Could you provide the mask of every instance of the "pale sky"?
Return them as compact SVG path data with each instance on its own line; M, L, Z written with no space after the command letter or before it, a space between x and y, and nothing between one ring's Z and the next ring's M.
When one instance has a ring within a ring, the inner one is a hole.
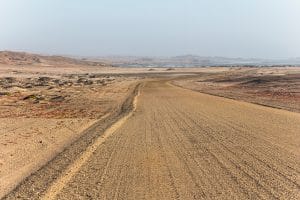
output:
M0 50L15 50L49 54L57 54L91 56L120 55L153 56L172 56L188 54L204 56L245 57L268 58L281 58L300 57L300 0L5 0L0 0Z

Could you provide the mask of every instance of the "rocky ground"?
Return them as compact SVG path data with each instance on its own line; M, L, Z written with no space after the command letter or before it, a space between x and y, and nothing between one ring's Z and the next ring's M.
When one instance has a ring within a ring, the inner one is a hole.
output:
M300 67L268 67L263 68L233 68L229 71L212 73L202 73L199 75L191 78L178 80L174 81L174 84L186 88L214 95L260 104L272 107L274 107L291 111L300 112Z
M135 78L131 78L119 76L100 75L92 74L81 74L79 75L67 75L60 77L50 77L44 76L40 77L22 78L6 77L0 78L0 108L1 110L0 117L32 117L55 118L86 118L97 119L109 110L116 101L124 96L124 94L131 83L135 81Z

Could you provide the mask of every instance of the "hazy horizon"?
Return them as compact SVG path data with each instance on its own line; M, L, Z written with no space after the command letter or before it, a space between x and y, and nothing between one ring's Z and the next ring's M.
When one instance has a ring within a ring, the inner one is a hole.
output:
M0 4L0 50L23 51L46 54L81 56L85 57L100 56L133 56L166 57L185 55L195 55L212 57L253 58L279 59L284 58L300 58L300 28L298 24L300 19L300 1L294 0L247 0L243 1L229 0L224 1L218 0L189 0L185 1L173 0L160 1L156 0L145 2L134 0L122 1L118 0L86 1L32 0L23 1L19 0L2 0Z

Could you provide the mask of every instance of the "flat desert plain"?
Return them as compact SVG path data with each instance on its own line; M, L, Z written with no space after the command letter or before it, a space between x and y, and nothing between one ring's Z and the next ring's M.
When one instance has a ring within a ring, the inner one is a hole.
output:
M175 68L171 69L159 68L125 68L111 67L104 63L82 62L59 58L22 55L16 59L9 59L7 51L0 67L0 197L4 199L300 199L300 129L299 99L300 90L300 67L221 67L199 68Z

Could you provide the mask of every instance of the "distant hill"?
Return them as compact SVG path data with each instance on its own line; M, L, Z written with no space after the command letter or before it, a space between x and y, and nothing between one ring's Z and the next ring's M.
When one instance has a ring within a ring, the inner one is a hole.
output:
M81 59L77 59L61 56L50 56L20 52L4 51L0 51L0 64L11 65L32 65L43 66L64 65L80 65L101 66L106 66L106 64L102 62L99 62L89 61Z
M127 56L113 56L101 57L73 58L65 56L51 56L27 53L23 52L0 51L0 64L11 65L25 65L48 66L71 65L78 65L101 66L106 66L135 67L194 67L217 66L240 66L244 65L259 66L286 65L300 65L300 58L286 59L267 59L245 58L237 58L215 57L208 57L193 55L186 55L171 57L149 57Z
M114 56L104 57L90 58L91 60L95 60L109 63L113 65L119 66L134 67L181 67L214 66L219 66L252 65L256 66L265 65L300 65L300 58L286 59L267 59L245 58L237 58L215 57L206 57L194 55L181 55L183 56L167 57L151 57L119 56Z

